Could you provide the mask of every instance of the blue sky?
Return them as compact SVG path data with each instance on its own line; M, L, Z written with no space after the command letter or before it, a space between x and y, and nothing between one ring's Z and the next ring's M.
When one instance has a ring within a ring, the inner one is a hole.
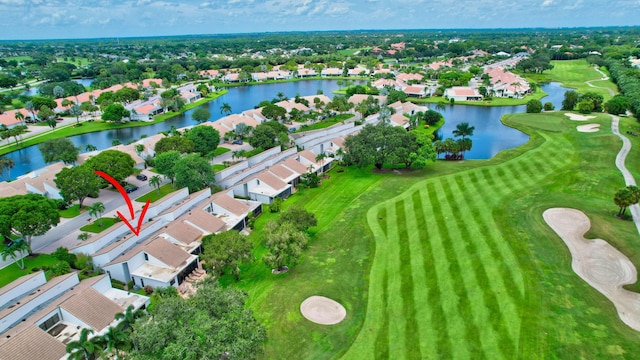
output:
M640 0L404 0L180 0L176 1L128 0L0 0L0 40L30 39L118 37L290 31L324 30L482 28L617 26L640 25Z

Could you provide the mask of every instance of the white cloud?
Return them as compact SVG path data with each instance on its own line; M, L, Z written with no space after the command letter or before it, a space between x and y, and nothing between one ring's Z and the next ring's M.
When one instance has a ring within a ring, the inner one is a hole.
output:
M545 7L549 6L553 4L554 0L544 0L541 6L544 7Z

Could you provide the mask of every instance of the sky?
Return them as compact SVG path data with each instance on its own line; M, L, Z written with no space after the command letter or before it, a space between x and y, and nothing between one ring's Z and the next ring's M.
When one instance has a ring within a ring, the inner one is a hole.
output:
M640 0L259 0L187 0L167 1L145 0L0 0L0 40L91 38L115 38L149 36L328 30L496 28L630 26L640 25Z

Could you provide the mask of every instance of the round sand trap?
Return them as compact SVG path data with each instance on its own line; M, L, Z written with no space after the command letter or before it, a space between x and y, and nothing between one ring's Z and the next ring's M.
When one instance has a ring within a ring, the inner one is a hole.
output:
M577 131L580 132L587 132L585 133L598 132L599 130L600 124L586 124L588 125L583 125L577 126Z
M563 114L570 118L570 120L577 121L586 121L595 118L595 116L587 116L579 114L569 113L567 113Z
M583 236L591 227L589 218L582 212L576 209L560 208L553 208L545 211L542 216L549 226L558 234L568 247L572 257L572 268L576 274L609 299L614 305L622 321L633 329L640 331L640 294L626 290L621 286L635 283L637 279L637 270L629 258L605 241L601 239L588 240Z
M311 296L303 301L300 306L300 310L303 316L312 322L323 325L331 325L339 323L346 317L346 309L339 303L326 297L318 296Z

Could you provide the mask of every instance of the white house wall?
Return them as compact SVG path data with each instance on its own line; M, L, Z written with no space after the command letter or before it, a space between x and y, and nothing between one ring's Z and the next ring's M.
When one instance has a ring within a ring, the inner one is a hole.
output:
M159 203L149 208L144 216L147 220L154 217L170 208L179 202L185 199L189 196L188 188L182 188L172 193L167 196Z
M28 293L38 288L46 283L46 278L44 272L39 272L37 275L22 283L10 289L0 296L0 304L6 304L10 301Z
M4 332L10 328L10 327L24 318L31 312L41 306L58 297L80 282L76 274L75 276L70 276L53 287L47 290L23 305L0 320L0 333Z
M130 229L123 223L118 223L113 230L103 235L98 239L94 241L74 248L69 251L76 254L82 253L87 254L93 254L97 252L101 249L130 232Z
M61 307L60 308L60 312L62 315L62 319L64 322L71 323L75 325L79 326L82 328L93 329L93 328L87 324L82 321L74 315L68 311ZM103 329L94 329L94 330L98 332L102 330Z

